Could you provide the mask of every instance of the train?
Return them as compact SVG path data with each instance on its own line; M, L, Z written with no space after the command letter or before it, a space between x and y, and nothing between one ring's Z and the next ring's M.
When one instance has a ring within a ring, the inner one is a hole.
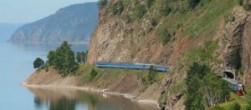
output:
M97 64L96 62L96 67L99 68L113 68L124 69L139 70L149 70L152 66L154 69L154 71L159 72L168 72L168 67L162 65L152 64L136 63L131 64L127 63L112 63L98 62Z
M228 84L229 88L239 96L241 96L245 95L246 92L245 89L244 85L237 80L236 79L236 74L234 69L228 69L230 68L226 69L225 70L223 73L223 77L222 79L226 81Z

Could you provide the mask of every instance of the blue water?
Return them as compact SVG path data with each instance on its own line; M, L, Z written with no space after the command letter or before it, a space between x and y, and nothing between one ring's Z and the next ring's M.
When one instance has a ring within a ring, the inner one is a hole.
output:
M34 71L32 68L32 63L34 59L35 58L39 56L42 57L45 55L45 52L41 52L37 51L35 52L29 51L25 51L17 46L15 46L6 42L7 37L1 38L0 39L0 110L34 110L34 104L29 102L34 99L33 98L33 94L26 89L21 86L22 81L23 81Z
M20 46L16 46L7 42L8 37L0 37L0 110L154 110L154 107L144 105L144 106L136 104L129 100L122 97L114 96L108 96L101 94L94 94L77 91L67 91L59 90L61 91L38 90L30 90L26 88L22 87L21 83L27 78L31 75L34 70L32 65L33 61L36 57L40 57L45 58L47 53L47 49L37 48L33 48L33 46L26 47ZM86 50L81 46L77 50L81 49Z

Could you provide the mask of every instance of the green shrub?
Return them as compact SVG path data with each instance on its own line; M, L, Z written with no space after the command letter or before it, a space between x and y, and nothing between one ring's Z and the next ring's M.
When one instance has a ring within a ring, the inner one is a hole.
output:
M161 0L159 3L159 9L161 16L168 16L171 12L172 10L169 4L170 4L170 1L168 0Z
M230 105L232 106L228 108L230 109L228 110L241 110L241 107L239 103L236 102Z
M194 63L189 69L187 73L186 86L187 84L187 97L185 102L186 110L204 110L209 107L216 104L224 102L224 101L230 97L230 95L228 85L226 82L218 78L211 70L207 65L196 63Z
M190 8L194 9L201 1L202 0L188 0L188 4L189 8Z
M103 9L101 8L103 8L108 4L108 0L99 0L99 8Z
M148 8L152 8L150 7L154 4L155 0L146 0L146 5Z
M123 11L124 10L123 1L121 0L114 4L113 8L112 6L112 11L114 15L120 15Z
M171 12L172 11L170 7L166 6L164 8L160 10L161 15L166 16L168 16Z
M211 62L211 63L213 62L217 62L217 59L215 59L214 54L215 51L218 47L218 42L213 41L209 41L207 42L202 46L201 46L198 48L192 51L188 54L188 60L194 62L200 62L207 63L207 64Z
M141 81L144 86L145 84L145 86L149 84L149 82L145 76L143 76L142 78L141 76Z
M143 76L141 79L142 83L145 85L146 85L152 84L158 80L156 80L157 78L157 74L158 74L155 70L154 66L150 66L148 74Z
M72 74L77 70L78 66L78 65L75 60L75 55L70 46L67 42L63 42L61 46L59 47L54 51L50 51L47 57L48 61L47 60L48 65L53 67L59 71L62 76L66 76Z
M36 68L40 68L44 66L45 62L40 58L36 58L34 62L33 61L33 66L36 70Z
M151 84L155 82L157 73L156 72L154 66L150 66L148 75L148 79Z
M153 19L150 19L151 23L151 25L155 27L156 26L158 25L158 20L155 19L155 18L151 18Z
M219 106L216 106L211 109L209 110L225 110L225 109Z
M98 74L98 72L94 69L93 68L89 74L88 79L90 81L92 81Z
M131 21L133 21L139 19L140 19L146 14L147 10L146 6L137 1L134 1L134 6L130 8L130 13L128 13L129 16Z
M239 0L239 5L243 5L244 0Z
M157 34L162 42L164 44L168 43L172 38L172 36L168 30L166 29L164 25L162 25L158 28L157 33Z
M147 11L146 7L144 5L138 4L135 8L134 15L133 13L134 18L139 19L143 17Z
M83 64L87 62L88 51L84 52L77 52L76 59L76 60L78 63L82 63Z
M251 103L248 103L250 104L246 106L245 110L251 110Z

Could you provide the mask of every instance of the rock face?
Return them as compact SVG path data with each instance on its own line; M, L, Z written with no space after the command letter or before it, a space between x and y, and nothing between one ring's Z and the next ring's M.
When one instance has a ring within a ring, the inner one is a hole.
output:
M241 7L238 7L233 10L232 15L231 15L226 23L223 35L222 45L224 49L223 49L221 54L224 56L224 66L232 68L236 70L240 70L240 69L244 70L244 74L242 78L240 78L243 82L245 84L249 86L251 85L251 58L251 46L250 41L251 43L251 36L250 38L251 32L251 19L250 12L245 10Z
M137 33L139 32L133 30L134 26L135 25L129 25L124 21L119 18L116 18L112 20L109 20L109 16L103 15L105 14L101 12L100 24L95 33L91 41L89 58L88 59L91 64L101 61L110 62L110 61L115 62L129 62L127 63L134 62L145 63L149 62L162 63L166 64L168 61L168 59L164 59L169 56L168 51L171 47L166 47L161 44L156 38L153 33L149 33L148 35L144 36L140 35L144 33L144 30L140 30L143 33ZM144 19L141 24L142 29L147 25L148 20Z
M106 62L122 62L129 63L133 62L144 63L152 62L151 63L168 64L168 58L171 52L172 46L166 46L161 43L155 35L154 31L151 31L151 28L154 28L149 18L144 18L138 22L129 23L120 16L114 16L109 13L105 13L108 11L103 9L104 10L100 10L100 22L98 27L91 40L89 52L88 62L91 64L101 61ZM111 0L111 2L116 2L116 0Z
M241 62L243 63L241 63L243 67L244 70L245 68L245 71L243 81L244 83L250 85L251 87L251 68L250 70L251 66L251 43L250 45L251 39L250 37L251 33L251 18L250 15L247 19L248 22L246 24L244 28L245 28L243 35L242 42L243 43L242 48L242 57Z
M185 52L190 45L196 44L197 40L192 41L191 38L184 36L180 33L175 34L175 38L168 43L167 44L163 44L157 35L156 32L159 26L155 24L152 20L151 16L147 16L147 15L139 20L129 22L122 16L126 16L127 13L131 13L125 7L124 12L120 15L113 15L110 11L111 7L107 6L106 9L101 9L100 12L99 25L96 31L92 37L88 55L88 64L95 64L95 62L115 62L138 63L152 63L165 65L172 66L176 66L178 61L182 58ZM165 108L173 108L177 110L184 110L183 102L182 97L182 92L178 92L180 93L170 94L170 96L172 101L166 101L169 102L162 105L168 104L166 105L170 106ZM176 83L176 82L184 80L183 75L179 74L177 75L167 76L174 79L176 80L169 83L168 85L164 80L163 85L166 86L170 86ZM112 4L116 3L119 0L111 0ZM159 24L165 23L161 19ZM168 87L163 87L163 89L169 90ZM159 96L160 94L156 92L155 95ZM157 85L162 88L161 84ZM151 14L154 12L148 12Z
M58 11L54 14L42 19L29 24L27 24L23 26L16 30L16 31L12 36L10 40L11 42L19 44L50 44L61 43L62 41L66 41L74 43L84 43L88 42L90 36L95 29L98 22L98 7L96 2L92 2L94 3L89 3L73 5L65 8L63 8Z
M223 33L223 41L224 49L223 53L225 62L225 67L231 67L229 68L239 69L241 66L241 56L243 40L243 33L245 29L245 23L246 25L248 15L247 14L245 10L242 9L244 8L235 8L231 16L229 16Z
M251 0L243 0L243 4L249 7L251 6Z
M208 61L217 74L218 70L220 70L225 67L233 68L236 70L244 68L244 77L240 79L248 85L251 85L251 74L251 50L251 36L251 21L250 12L237 4L235 4L215 19L207 22L212 22L219 24L214 26L215 31L206 30L210 23L202 24L199 23L200 17L204 19L216 15L214 14L210 15L211 11L207 11L200 14L195 14L196 18L192 17L185 20L183 25L177 24L177 30L174 34L174 39L163 45L158 37L157 32L158 27L164 22L168 22L168 20L159 20L158 25L153 25L151 17L153 13L156 13L155 7L140 20L136 20L132 22L125 20L127 16L126 13L133 13L126 7L124 7L124 11L119 15L114 15L110 12L104 9L100 10L100 22L98 27L92 38L88 56L88 62L91 64L95 64L95 62L121 62L154 63L167 65L172 68L171 73L167 75L166 79L161 86L164 88L161 94L164 98L160 102L160 107L164 110L184 110L185 108L184 103L185 97L183 97L185 85L183 87L186 76L186 72L190 62L194 62L198 61L199 57L197 59L198 54L202 54L203 59L208 56L196 50L208 51L206 49L202 49L206 42L211 41L215 42L217 44L217 48L212 57L216 57L217 61ZM192 29L199 25L203 25L205 29L196 37L193 38L185 31L190 30L197 35L198 31ZM172 93L172 88L176 88L178 86L182 86L183 88ZM111 0L113 6L119 0ZM195 60L188 58L190 54L195 57ZM185 28L189 25L192 25L191 28ZM198 22L190 23L197 19ZM145 4L142 0L139 4ZM233 1L225 1L226 4ZM133 5L129 5L128 8L133 7ZM201 16L209 14L204 18ZM175 18L174 22L177 20L179 16ZM175 25L172 22L170 26ZM219 2L215 2L213 6ZM230 16L228 12L232 12ZM221 19L217 22L213 22L217 20ZM213 35L212 32L216 32Z

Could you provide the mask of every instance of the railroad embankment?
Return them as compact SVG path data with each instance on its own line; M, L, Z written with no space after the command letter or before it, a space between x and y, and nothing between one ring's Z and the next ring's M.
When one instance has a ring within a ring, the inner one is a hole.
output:
M79 90L93 92L101 92L106 94L115 95L120 95L125 97L136 101L140 103L148 103L158 105L158 100L162 90L161 86L161 82L165 75L162 73L154 72L155 76L151 76L153 79L150 80L149 71L147 70L144 71L140 70L113 69L104 69L98 68L88 65L80 65L79 69L76 71L75 75L63 77L57 71L53 69L48 69L48 71L44 70L38 70L31 75L27 80L23 82L23 86L30 88L40 88L63 89L61 88L68 89Z

